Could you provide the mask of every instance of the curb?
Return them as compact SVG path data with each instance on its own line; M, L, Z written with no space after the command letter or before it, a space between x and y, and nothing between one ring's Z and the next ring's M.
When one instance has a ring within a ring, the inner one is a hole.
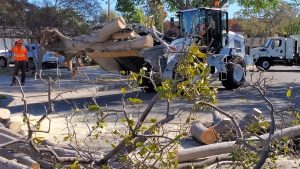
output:
M15 99L11 96L6 96L8 97L4 99L0 99L0 108L3 107L3 108L7 108L7 106Z

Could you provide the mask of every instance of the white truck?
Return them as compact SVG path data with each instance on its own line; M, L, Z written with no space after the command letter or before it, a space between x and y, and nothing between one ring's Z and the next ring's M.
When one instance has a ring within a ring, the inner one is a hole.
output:
M250 52L250 57L253 57L254 63L259 67L263 68L264 70L268 70L271 66L279 64L290 66L295 65L300 65L299 50L300 52L300 35L292 35L292 36L285 38L287 37L275 37L269 38L263 46L256 48L251 49Z

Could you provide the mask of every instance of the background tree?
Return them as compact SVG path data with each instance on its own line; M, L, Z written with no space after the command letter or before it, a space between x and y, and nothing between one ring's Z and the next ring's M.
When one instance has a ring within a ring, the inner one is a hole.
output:
M296 8L290 4L284 2L280 2L276 7L272 7L257 11L257 9L253 8L248 8L244 7L238 12L237 12L235 17L239 20L238 21L245 33L247 35L253 40L254 37L262 37L265 41L269 36L280 35L290 35L288 29L290 24L297 20L298 12Z

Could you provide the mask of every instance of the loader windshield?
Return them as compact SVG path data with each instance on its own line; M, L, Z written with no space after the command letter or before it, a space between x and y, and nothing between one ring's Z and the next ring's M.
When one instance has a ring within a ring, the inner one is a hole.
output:
M206 28L205 27L205 11L203 10L190 10L192 11L188 11L180 13L180 22L181 28L180 32L182 36L184 36L188 34L196 34L200 31L199 29L202 25L202 29Z

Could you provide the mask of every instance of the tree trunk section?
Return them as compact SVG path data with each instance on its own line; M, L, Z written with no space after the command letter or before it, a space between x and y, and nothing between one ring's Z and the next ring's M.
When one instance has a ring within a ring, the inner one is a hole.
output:
M74 39L76 40L80 40L84 42L91 43L98 42L100 43L108 41L111 37L113 33L120 31L126 27L126 25L125 21L123 17L118 17L112 21L105 23L101 29L93 32L89 35L85 36L81 36Z
M10 120L10 114L11 114L10 110L4 108L0 108L0 122L6 122Z
M210 127L215 133L218 136L223 134L227 134L225 133L230 132L233 128L233 126L231 120L228 118L223 118L221 121L212 127Z
M14 121L8 121L6 124L5 122L5 126L13 132L18 133L20 133L22 131L21 127L19 123Z
M135 31L123 31L115 33L114 33L111 38L113 40L124 40L133 39L140 38L140 34L139 36Z
M114 42L96 43L72 43L75 45L74 49L80 49L87 50L85 49L96 51L120 51L137 50L141 50L145 48L152 47L154 42L152 36L148 35L147 36L143 36L140 38L132 40L124 41Z
M193 137L194 137L199 141L205 144L211 144L216 142L217 141L217 137L213 129L207 128L201 123L195 123L195 124L191 126L190 132Z

